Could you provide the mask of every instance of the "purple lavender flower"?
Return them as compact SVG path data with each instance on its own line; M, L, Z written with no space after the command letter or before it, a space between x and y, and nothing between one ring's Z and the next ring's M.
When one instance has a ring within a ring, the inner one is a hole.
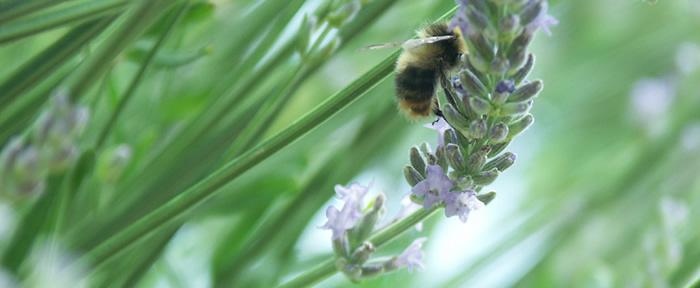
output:
M394 259L393 264L396 268L407 267L408 273L412 273L414 268L420 271L424 271L424 266L421 260L425 257L425 253L419 249L423 246L422 245L427 239L426 237L422 237L413 241L399 256Z
M539 13L533 21L528 24L525 28L526 33L533 34L540 27L546 35L551 36L551 32L549 29L550 26L554 26L558 25L559 21L551 15L547 14L548 8L548 1L542 1L542 8Z
M486 206L480 201L476 197L476 192L472 190L467 190L454 193L451 193L452 200L446 202L445 214L447 218L455 215L459 215L460 220L465 224L471 211L480 209Z
M449 190L455 186L454 182L451 181L448 176L443 173L443 168L438 165L430 165L427 169L427 175L426 179L418 183L412 189L412 193L420 196L424 195L425 197L423 204L424 209L428 209L437 202L446 200L449 195Z
M438 121L427 124L424 125L424 127L432 129L438 131L438 143L439 143L438 147L444 146L444 134L447 130L452 128L448 122L442 117L441 116L438 120Z
M328 229L332 230L332 239L335 240L339 238L345 231L353 228L358 220L362 217L361 206L363 198L373 183L373 180L367 187L359 185L358 183L353 183L347 188L340 185L334 187L336 192L339 196L338 199L345 202L342 210L339 210L333 206L327 207L326 214L328 221L323 225L317 227L321 229Z

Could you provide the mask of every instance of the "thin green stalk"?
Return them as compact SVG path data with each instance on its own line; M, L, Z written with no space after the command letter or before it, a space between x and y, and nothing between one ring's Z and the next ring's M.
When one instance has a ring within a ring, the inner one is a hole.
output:
M440 210L443 207L435 205L429 209L421 209L401 220L378 232L368 240L377 248L394 239L415 226ZM301 287L309 287L331 276L337 272L334 259L329 259L301 275L280 286L286 288Z
M103 76L106 71L115 57L120 53L154 22L157 20L159 15L175 2L167 0L143 0L138 6L133 9L127 17L120 25L90 56L68 80L67 85L74 101L84 96L88 89L97 82L96 80Z
M161 226L177 219L214 195L216 191L248 170L295 141L312 130L364 94L369 90L388 77L399 54L398 50L364 75L339 92L329 98L298 121L269 140L231 161L226 165L159 208L138 220L133 224L99 245L91 247L82 260L91 261L94 265L98 265L109 259L151 233Z
M13 2L0 3L0 23L6 23L10 21L23 16L42 9L48 7L59 4L67 0L17 0Z
M31 36L40 32L56 28L71 23L93 20L104 16L117 14L125 9L127 1L123 0L105 0L101 1L91 1L78 5L69 6L63 9L46 13L41 13L28 17L28 19L19 19L0 27L0 44Z
M112 16L88 22L73 29L56 42L39 53L8 77L6 81L0 85L0 102L0 115L8 115L0 120L0 125L4 124L8 116L17 114L17 110L8 110L13 102L23 93L34 87L40 82L44 81L48 75L54 72L70 60L90 41L99 35L116 17Z
M101 132L99 137L95 145L95 150L98 152L106 140L124 108L133 95L136 89L143 79L146 71L154 57L176 24L182 17L189 6L189 3L181 3L179 8L173 11L165 22L163 31L151 49L141 63L139 70L132 80L127 90L124 95L120 100L117 106L111 115L109 120Z

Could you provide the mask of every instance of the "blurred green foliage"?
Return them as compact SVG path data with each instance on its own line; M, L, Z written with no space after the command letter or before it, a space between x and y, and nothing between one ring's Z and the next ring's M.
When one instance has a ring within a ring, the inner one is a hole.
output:
M369 0L352 20L336 28L323 21L326 1L279 0L235 1L28 0L0 2L0 145L6 151L12 138L34 143L40 113L52 107L50 99L55 86L65 87L74 104L90 108L90 116L83 133L72 145L77 149L69 168L45 172L42 194L5 198L14 191L1 191L0 248L3 263L0 283L20 282L30 288L49 283L74 287L75 279L96 287L272 287L332 256L329 233L314 231L335 184L375 179L375 189L389 194L390 215L398 212L398 202L409 190L401 171L411 146L424 141L435 144L434 132L398 114L393 101L393 85L381 73L357 86L348 86L390 55L391 51L352 51L365 45L407 40L421 23L436 19L455 6L452 1ZM519 162L493 185L500 195L485 209L474 213L467 224L437 216L428 220L422 232L415 231L377 252L383 255L399 252L417 237L428 235L426 271L409 275L404 270L362 283L363 287L507 286L530 287L679 287L697 285L700 271L700 236L694 224L700 219L700 113L700 5L693 1L592 1L550 1L550 13L560 20L551 37L538 33L532 48L538 62L529 78L543 80L546 86L532 108L537 123L508 149L519 154ZM65 271L60 257L71 259L75 275L61 281L50 279L51 271ZM318 118L286 138L279 138L294 123L301 124L309 111L319 112ZM339 99L341 109L313 110L327 99ZM337 274L320 286L350 286L349 281Z

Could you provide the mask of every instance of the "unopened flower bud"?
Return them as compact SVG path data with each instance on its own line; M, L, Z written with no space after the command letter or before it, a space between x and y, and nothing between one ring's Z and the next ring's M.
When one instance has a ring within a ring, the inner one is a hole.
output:
M522 53L523 57L528 45L532 39L532 35L525 32L523 32L512 41L511 45L506 52L506 57L512 61L510 62L516 62L515 61L514 57ZM513 63L513 66L519 66L519 64L517 65Z
M458 145L452 144L446 145L447 162L455 171L462 172L466 171L466 164L460 148Z
M510 140L508 140L508 141L496 144L491 145L492 149L489 153L487 157L490 158L494 157L498 155L504 150L505 150L510 143Z
M482 119L478 118L480 119L473 120L469 127L469 137L473 138L474 139L480 139L487 135L486 134L488 129L486 122Z
M456 144L457 138L455 131L452 129L448 129L443 135L444 146L445 145L447 145L451 143L454 144Z
M346 259L345 259L341 257L336 260L336 268L344 274L346 275L346 277L352 281L356 281L359 280L362 274L361 267L360 265L352 264L348 264Z
M370 242L364 242L362 246L358 247L352 254L351 259L351 263L361 265L363 264L369 259L370 255L376 251L376 247Z
M454 128L463 131L467 130L469 124L465 116L458 112L450 103L443 105L442 111L444 116L449 124Z
M495 168L493 169L479 172L472 177L475 184L478 185L484 186L492 183L500 174L500 172Z
M485 164L487 160L487 156L491 149L490 145L484 145L478 150L471 154L467 162L467 167L466 172L469 174L473 174L477 173L482 170L482 168Z
M474 6L466 6L465 9L465 14L467 18L469 23L477 30L483 31L487 29L488 26L489 28L489 21L487 17L482 13L477 10Z
M427 157L428 154L433 152L432 151L430 145L426 142L422 142L420 146L419 147L420 152Z
M523 26L527 25L539 16L540 12L543 8L544 3L543 5L542 1L531 1L523 7L520 13L521 22Z
M430 165L438 165L438 159L436 155L437 154L429 153L426 156L427 160L427 164Z
M543 89L543 85L541 80L535 80L535 81L525 84L515 90L507 100L509 102L520 102L529 100L537 96L537 94Z
M508 134L508 127L505 123L499 122L491 127L489 134L489 140L493 143L499 143L505 140Z
M320 48L316 50L313 54L309 59L309 63L315 63L322 62L335 52L336 49L340 46L341 40L338 36L334 36L329 42Z
M488 115L493 111L493 107L492 106L487 100L477 97L471 97L469 100L470 105L474 112L480 115Z
M379 222L381 221L386 210L385 206L386 196L384 193L380 193L374 200L371 207L362 217L362 218L353 230L353 234L351 239L353 239L354 243L368 239L372 233ZM353 260L353 263L361 264L365 262L360 263Z
M409 157L411 165L421 176L425 177L426 174L425 169L426 165L425 161L416 146L412 146L414 147L411 147L409 153Z
M368 265L363 265L362 267L362 271L361 275L363 279L367 279L376 277L384 273L384 269L383 265L377 264L372 264Z
M490 203L496 196L496 192L494 191L493 191L486 193L477 195L476 198L484 204L486 205Z
M499 117L508 117L521 115L526 113L530 110L532 103L532 99L527 101L517 102L508 102L500 106L499 112Z
M470 190L474 188L474 183L470 175L464 175L456 178L455 184L459 189L460 190Z
M490 69L493 74L496 74L501 75L505 74L509 67L510 67L510 63L508 59L506 59L496 56L498 57L494 57L493 61L491 63Z
M447 172L448 168L447 158L444 146L441 146L436 149L435 156L437 160L436 164L443 168L443 171Z
M407 165L406 165L403 170L407 183L412 187L414 186L425 179L425 177L420 174L414 167Z
M495 90L491 94L491 102L497 105L504 103L511 93L515 90L515 86L512 80L507 79L499 82L496 86Z
M469 3L470 5L477 9L474 9L484 15L488 15L490 14L490 10L486 0L470 0Z
M474 53L480 56L487 61L491 61L494 55L494 51L493 47L483 35L479 34L472 35L467 35L470 41L473 45L476 51L470 51L470 54Z
M325 19L330 12L332 8L332 3L333 5L334 1L324 1L313 13L313 17L316 19Z
M507 73L512 73L522 66L526 59L527 51L524 49L518 51L509 57L508 56L509 65Z
M528 114L523 117L513 122L508 125L509 129L507 139L510 140L514 138L520 134L534 123L534 117L530 114Z
M533 54L529 53L528 56L527 61L524 66L515 72L515 73L512 77L512 78L516 85L520 84L526 77L534 66L535 59L534 58ZM516 66L511 62L512 64L511 68L516 68L520 65Z
M477 96L484 97L488 92L482 82L478 78L477 76L473 74L470 70L466 69L462 69L459 73L460 80L465 89L473 96ZM473 98L475 97L470 97Z
M519 15L510 14L501 19L499 23L500 32L504 36L505 40L510 40L517 32L520 25L520 19Z
M35 147L29 146L31 147L24 148L16 157L13 167L13 172L12 177L16 186L12 196L24 198L36 195L42 192L44 185L43 181L45 169L40 166L39 152Z
M511 152L507 152L498 156L490 161L484 165L483 170L490 170L495 168L502 172L513 165L517 158L517 154Z
M362 5L359 1L353 1L348 3L329 13L326 19L327 21L332 27L339 28L352 21L359 11Z
M463 57L468 59L468 61L462 63L467 63L467 69L475 73L477 72L482 73L488 73L490 68L490 62L481 56L476 54L477 53L469 53L468 55L464 53Z

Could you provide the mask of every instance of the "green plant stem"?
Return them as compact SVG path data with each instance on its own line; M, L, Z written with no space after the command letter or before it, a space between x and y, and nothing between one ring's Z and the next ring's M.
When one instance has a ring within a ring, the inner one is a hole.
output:
M16 99L26 91L34 87L39 83L46 80L46 77L50 75L70 60L90 41L99 35L117 16L112 16L87 22L73 29L60 39L25 63L21 67L11 74L4 83L0 84L0 102L0 122L0 126L10 119L14 115L21 114L22 106L15 109L10 109L18 106L13 104ZM30 95L25 95L22 100Z
M143 0L138 6L133 9L120 25L90 56L71 76L68 80L67 85L74 101L84 96L87 91L93 84L98 82L96 80L103 76L105 72L111 65L113 59L129 45L143 32L155 22L160 14L169 6L179 1L159 0Z
M20 19L12 22L0 27L0 44L31 36L40 32L56 28L69 23L76 22L93 20L104 16L116 14L126 9L127 0L104 0L102 1L90 1L77 5L68 6L64 9L33 15L27 19Z
M139 84L143 79L149 65L160 48L176 24L182 17L190 4L188 3L181 3L179 7L170 14L164 25L164 30L143 60L137 73L132 80L125 94L120 100L116 108L111 115L109 120L104 128L101 132L95 146L95 150L99 151L124 108L133 95Z
M435 205L429 209L421 209L417 211L405 218L383 229L370 238L369 240L374 246L378 248L383 245L399 236L438 211L443 207ZM280 286L286 288L305 287L309 287L329 277L338 272L335 265L335 259L329 259L301 275Z
M67 0L16 0L15 2L11 2L5 3L0 4L0 23L6 23L10 21L46 7L48 7L59 4Z

